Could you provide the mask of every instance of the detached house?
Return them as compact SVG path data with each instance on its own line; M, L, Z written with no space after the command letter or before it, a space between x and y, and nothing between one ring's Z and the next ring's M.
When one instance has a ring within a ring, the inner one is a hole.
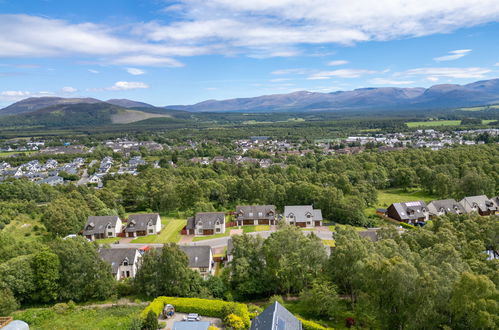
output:
M186 228L187 234L192 235L210 235L217 234L225 232L225 214L222 212L199 212L194 217L188 218Z
M391 218L399 221L404 222L411 224L415 224L419 222L424 222L429 220L429 213L427 205L424 201L411 201L413 202L398 203L394 203L389 206L387 210L387 215Z
M122 223L121 219L117 216L90 216L87 221L82 234L90 240L100 239L104 238L113 237L117 237L121 231L122 227Z
M271 306L267 307L264 311L252 320L250 330L302 330L303 328L301 321L298 319L284 307L280 304L278 302L274 302Z
M276 225L276 213L274 205L256 205L252 206L236 206L235 219L238 226L247 225Z
M209 275L213 275L215 270L213 257L212 250L210 246L178 246L187 256L189 260L189 268L193 270L197 271L206 279Z
M467 212L476 212L483 216L492 215L497 211L497 207L491 199L490 201L486 195L482 195L480 196L475 196L467 197L463 198L460 202L461 204Z
M120 280L126 278L135 277L140 266L140 261L142 256L137 249L133 248L101 248L99 251L99 255L103 260L111 265L112 273L116 280Z
M303 206L285 206L284 213L284 217L286 222L292 225L295 225L299 227L313 227L322 226L322 213L320 209L315 209L310 205Z
M135 214L129 216L127 225L125 231L127 237L133 237L150 235L157 234L161 231L161 219L158 213L151 214Z
M431 202L427 205L430 217L431 218L443 215L450 214L463 214L467 212L460 203L453 199L447 199L445 200L436 200Z

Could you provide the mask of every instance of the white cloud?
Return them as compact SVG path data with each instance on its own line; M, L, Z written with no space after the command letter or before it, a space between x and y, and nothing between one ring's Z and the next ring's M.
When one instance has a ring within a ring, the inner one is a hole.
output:
M108 90L116 90L114 91L123 90L143 89L145 89L149 88L149 85L143 82L135 82L121 81L117 81L113 86L108 88Z
M382 78L375 78L368 81L372 84L377 85L407 85L415 83L413 82L415 81L405 80L394 80Z
M137 68L127 68L126 70L129 74L134 75L140 75L145 74L145 71L142 70Z
M437 77L430 76L425 79L432 82L436 82L440 79Z
M310 73L310 70L302 68L292 68L290 69L283 69L272 71L271 74L276 75L287 75L294 74L301 75Z
M0 95L4 97L27 97L31 95L31 92L25 91L2 91L1 93L0 91Z
M460 49L462 50L457 50L451 51L448 53L452 55L447 55L434 58L434 60L438 62L443 61L449 61L458 59L463 57L467 55L473 50L470 49Z
M271 79L270 82L274 82L274 83L278 82L282 82L292 80L289 78L274 78L276 79Z
M486 74L492 71L489 69L477 67L454 68L452 67L439 67L435 68L417 68L406 71L397 75L411 76L422 75L429 76L433 79L444 78L469 79L473 78L476 79L481 79L486 77Z
M64 93L74 93L78 91L78 89L68 86L65 87L63 87L62 90Z
M45 91L33 92L29 91L9 90L7 91L1 91L0 94L0 102L15 102L26 98L33 97L51 96L55 94L54 93Z
M330 66L337 66L347 64L349 63L349 61L343 60L334 60L327 63Z
M112 63L120 65L129 65L150 66L157 66L178 67L182 67L183 64L176 60L171 58L147 55L133 55L131 56L127 56L115 59Z
M339 70L317 72L311 75L306 79L311 80L329 79L330 77L347 78L356 78L360 77L364 75L377 73L376 71L361 69L337 69Z
M88 69L89 72L95 74L99 74L100 72L98 70L92 69Z
M499 62L498 62L493 65L495 66L499 66Z

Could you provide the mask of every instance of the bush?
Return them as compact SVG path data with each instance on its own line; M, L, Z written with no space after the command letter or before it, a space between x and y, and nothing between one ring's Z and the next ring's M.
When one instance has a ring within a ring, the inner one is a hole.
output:
M240 329L244 329L246 328L244 323L242 319L238 316L234 314L228 314L224 321L226 326L230 328L236 329L236 330Z
M233 303L228 303L223 306L222 309L223 319L226 324L230 321L228 319L230 315L234 315L238 316L245 327L249 328L250 324L250 317L247 306L242 304L231 302Z
M143 324L142 327L143 330L157 330L158 328L158 321L157 316L152 310L150 311L149 311Z
M278 302L282 305L284 305L284 301L282 297L283 296L278 295L274 295L270 297L267 306L268 306L272 305L274 302Z
M306 320L299 318L298 319L302 322L303 328L305 330L334 330L331 328L327 328L313 321Z
M19 304L15 297L10 289L2 289L4 290L0 290L0 297L2 297L0 300L0 316L7 316L9 315L14 311L19 308Z
M410 229L415 229L416 227L412 225L408 224L404 222L400 222L400 224L403 228Z
M65 314L69 309L69 308L68 304L64 303L56 303L52 308L55 313L60 314Z

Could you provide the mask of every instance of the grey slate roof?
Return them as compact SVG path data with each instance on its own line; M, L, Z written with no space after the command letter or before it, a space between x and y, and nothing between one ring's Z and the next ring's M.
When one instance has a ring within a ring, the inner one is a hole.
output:
M186 229L194 229L200 221L203 229L214 229L216 221L219 221L220 224L224 224L225 220L225 212L200 212L193 217L188 219Z
M448 199L444 200L435 200L431 202L427 205L429 210L430 214L438 214L439 212L443 212L446 214L450 213L455 214L461 214L466 213L466 211L462 205L460 203L453 199Z
M271 306L267 307L264 311L253 320L251 324L250 330L302 330L302 325L300 321L292 314L285 308L277 302L274 302Z
M211 252L211 246L182 246L184 245L178 247L188 256L189 262L189 268L209 268L211 260L210 256Z
M270 219L268 220L274 219L276 215L275 206L273 205L253 205L249 206L236 206L236 212L237 220L244 220L265 219Z
M393 207L396 211L402 220L416 220L424 216L423 209L427 209L427 206L425 202L420 200L421 201L415 201L400 203L393 203L389 208Z
M100 257L106 262L110 264L112 269L112 273L115 274L118 272L118 269L125 259L127 259L129 265L134 264L136 254L138 254L137 249L133 248L100 248L99 253Z
M86 224L83 231L83 235L90 235L104 233L108 224L111 224L112 227L116 226L116 224L119 218L118 216L89 216Z
M193 322L175 321L173 325L173 330L208 330L209 326L210 326L210 322L203 321Z
M466 209L466 205L471 208L476 204L482 213L483 212L493 212L497 210L497 206L490 200L489 200L487 196L483 195L479 195L481 196L472 196L463 198L460 202Z
M371 228L364 231L359 231L358 233L361 237L366 238L374 242L378 241L378 236L377 234L378 228Z
M306 221L310 219L306 216L309 214L313 217L309 220L323 220L321 210L317 209L313 209L312 205L302 205L300 206L285 206L284 215L285 217L289 217L290 214L293 214L295 218L295 222L306 222ZM320 218L315 219L316 216Z
M153 214L137 214L131 215L128 217L128 221L127 225L125 229L125 232L130 232L143 231L147 230L147 226L150 220L153 223L151 224L156 225L158 218L159 214L155 213L151 213Z

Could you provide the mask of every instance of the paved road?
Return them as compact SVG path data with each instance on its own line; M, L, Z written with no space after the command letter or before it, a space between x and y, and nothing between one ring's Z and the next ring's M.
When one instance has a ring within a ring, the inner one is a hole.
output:
M210 239L194 242L187 243L186 245L195 246L205 246L207 245L213 248L222 247L226 247L230 236L223 237ZM121 244L111 244L111 247L116 248L133 248L137 248L141 247L145 245L157 247L160 247L164 244L134 243L125 243ZM315 230L305 231L305 230L301 233L308 235L313 232L316 235L323 240L332 240L332 232L328 230ZM250 235L259 235L264 238L268 238L273 231L263 231L259 232L254 232L248 234Z
M89 177L87 169L94 165L97 161L98 160L92 160L89 165L85 168L83 173L80 179L77 183L77 185L86 185L88 182Z

